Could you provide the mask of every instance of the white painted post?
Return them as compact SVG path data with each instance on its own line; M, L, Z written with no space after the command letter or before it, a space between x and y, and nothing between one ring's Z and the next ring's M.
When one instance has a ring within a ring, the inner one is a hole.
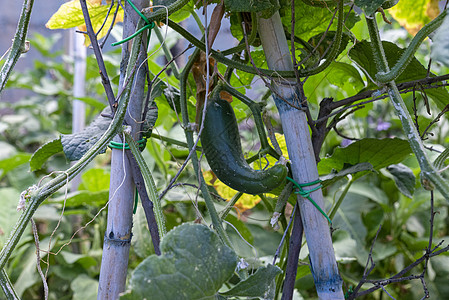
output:
M80 33L70 32L72 49L73 49L72 57L74 58L74 68L73 91L74 100L72 106L72 133L76 133L82 131L85 126L85 120L86 108L84 102L75 98L86 97L85 96L86 68L86 48L84 45L84 36ZM80 173L72 180L71 185L72 191L77 190L81 180Z

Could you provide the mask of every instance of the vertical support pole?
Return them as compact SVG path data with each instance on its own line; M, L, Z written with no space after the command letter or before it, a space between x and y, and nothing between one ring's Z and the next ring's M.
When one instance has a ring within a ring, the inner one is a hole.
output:
M86 107L84 102L75 98L85 97L86 69L86 47L83 45L84 41L84 36L73 31L70 32L71 42L71 55L74 59L74 73L73 94L74 100L72 106L72 133L76 133L82 131L85 126L85 111ZM80 173L71 181L71 189L76 191L81 180Z
M135 187L133 181L129 162L125 152L118 149L112 149L111 170L107 227L105 236L97 299L105 300L118 299L120 293L124 291L125 287L132 233L132 223ZM135 139L139 131L144 97L144 89L147 70L143 62L146 57L146 50L142 48L136 63L140 67L136 73L125 122L131 126L131 134ZM140 17L125 0L125 13L123 37L126 37L134 33ZM120 83L121 89L125 79L125 72L132 42L123 44ZM134 0L133 2L138 9L148 6L148 0ZM122 143L121 137L115 136L114 141Z
M305 98L301 85L298 87L294 79L272 79L272 87L277 94L273 96L280 115L281 120L293 173L293 177L299 184L312 182L318 179L318 172L305 112L288 105L284 100L291 102L298 106ZM309 252L310 267L313 275L319 299L344 299L342 287L342 280L339 274L332 244L329 225L326 219L312 204L309 200L298 196L299 205ZM270 19L259 18L259 33L269 69L279 71L293 71L293 66L290 52L279 13L275 13ZM311 192L311 196L320 207L324 207L324 201L321 189ZM313 189L316 185L308 188Z

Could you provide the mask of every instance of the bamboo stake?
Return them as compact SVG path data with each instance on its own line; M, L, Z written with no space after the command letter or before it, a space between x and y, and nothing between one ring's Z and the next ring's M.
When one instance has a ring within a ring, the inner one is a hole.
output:
M132 178L130 163L124 151L130 151L126 150L112 149L110 189L107 226L103 248L103 252L97 299L117 299L119 294L125 290L125 286L128 266L129 255L132 233L132 216L134 200L135 187ZM137 70L129 105L127 115L125 119L132 129L131 133L134 138L140 127L140 123L136 123L135 120L139 121L141 118L144 95L143 95L146 76L146 68L142 67ZM135 32L139 17L129 5L127 1L125 3L124 38ZM146 51L141 49L136 62L137 66L140 66L146 57ZM124 44L122 51L122 59L126 61L129 59L129 51L128 44ZM139 8L146 7L147 0L134 1L134 4ZM121 71L120 87L125 80L125 73L126 65ZM132 42L140 45L143 37L141 36L135 38ZM122 143L121 136L115 136L114 141ZM129 71L131 66L127 66Z
M283 100L299 105L304 98L302 86L296 86L296 81L292 79L286 80L272 78L272 87L275 92L273 96L280 115L294 178L299 184L312 182L318 179L318 173L305 112L294 108ZM331 239L329 225L326 219L308 200L298 196L298 200L309 252L310 267L313 275L319 299L344 299L342 287L342 280L339 274ZM293 67L289 49L279 14L275 13L270 19L259 19L259 33L269 69L279 71L292 71ZM324 207L324 201L321 189L311 192L311 196L320 207ZM309 188L313 189L316 185Z

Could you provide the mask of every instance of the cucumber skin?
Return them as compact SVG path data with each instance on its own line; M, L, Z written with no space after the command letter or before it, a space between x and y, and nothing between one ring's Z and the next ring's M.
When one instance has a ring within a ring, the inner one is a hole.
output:
M236 117L231 105L225 100L212 98L208 101L203 130L201 134L201 141L205 156L212 170L221 181L231 188L241 192L254 195L269 192L283 183L287 175L287 169L284 165L278 164L267 170L255 170L248 165L243 155Z

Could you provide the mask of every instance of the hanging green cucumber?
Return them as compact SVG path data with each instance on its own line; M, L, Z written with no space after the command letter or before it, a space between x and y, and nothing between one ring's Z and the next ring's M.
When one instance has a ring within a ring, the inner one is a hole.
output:
M210 99L207 104L207 110L204 122L204 127L201 136L201 141L205 156L212 170L221 181L233 189L249 194L259 194L269 192L283 183L287 175L287 169L283 164L278 164L267 170L256 170L250 167L243 156L237 121L231 105L227 101L220 99L218 95Z

